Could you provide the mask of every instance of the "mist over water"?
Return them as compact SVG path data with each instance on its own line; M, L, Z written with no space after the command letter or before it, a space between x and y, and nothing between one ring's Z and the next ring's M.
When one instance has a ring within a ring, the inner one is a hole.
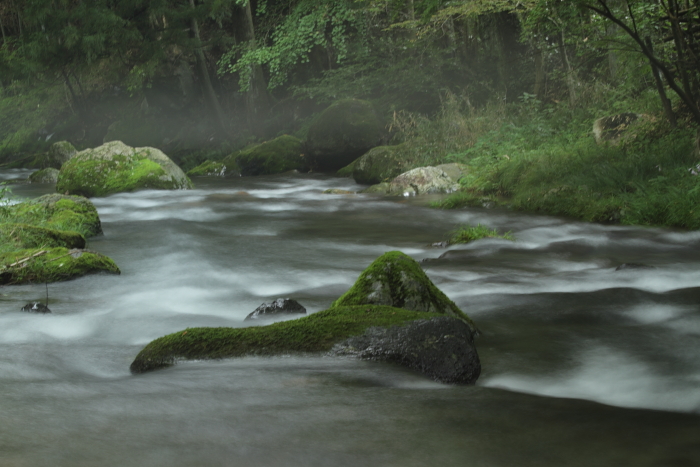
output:
M697 465L700 461L700 358L700 233L586 224L560 219L489 210L438 211L421 206L419 200L390 200L363 195L325 195L326 188L357 189L353 181L319 176L275 176L223 180L197 179L195 191L143 191L94 199L106 235L89 240L89 247L113 258L122 270L122 276L98 275L49 285L51 315L39 316L18 311L25 302L45 299L45 284L0 287L0 464L5 465L263 465L437 465ZM288 297L298 300L311 313L326 309L378 255L398 249L421 261L431 280L473 318L483 333L476 343L484 369L476 387L455 387L438 384L398 367L343 358L286 356L183 363L164 371L131 376L127 367L144 344L163 335L196 326L248 326L242 320L261 303ZM514 234L516 243L493 238L444 249L430 247L458 225L479 223ZM50 186L16 185L15 194L28 197L52 191ZM623 263L642 263L650 268L614 270Z

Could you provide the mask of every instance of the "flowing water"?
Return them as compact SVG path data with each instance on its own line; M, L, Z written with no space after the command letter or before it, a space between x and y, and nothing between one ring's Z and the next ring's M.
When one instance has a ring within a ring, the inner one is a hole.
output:
M112 257L122 269L122 275L96 275L49 285L51 316L21 313L23 303L44 298L45 284L0 287L0 466L360 466L698 466L700 455L700 233L608 226L494 210L439 211L417 205L415 200L389 200L362 195L325 195L325 188L354 188L353 181L315 176L282 176L198 181L195 191L145 191L93 199L103 221L104 235L89 241L89 247ZM376 257L389 250L400 250L421 261L432 280L476 321L483 334L476 342L484 369L476 386L446 386L396 366L334 357L285 356L182 363L165 370L133 377L127 368L140 349L154 338L193 326L245 326L243 318L263 302L291 296L313 313L328 307ZM446 249L429 247L457 225L480 223L515 234L516 242L488 239ZM13 192L22 198L51 192L49 185L16 185ZM614 269L624 263L643 263L651 268Z

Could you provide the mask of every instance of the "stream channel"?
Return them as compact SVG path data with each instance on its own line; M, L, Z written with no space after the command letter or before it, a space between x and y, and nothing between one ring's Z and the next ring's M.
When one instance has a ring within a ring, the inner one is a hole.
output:
M364 195L322 195L326 188L358 189L352 180L302 175L227 179L197 179L194 191L144 191L93 199L103 223L104 235L90 240L88 247L112 257L122 270L122 275L96 275L49 285L51 315L36 315L19 311L26 302L45 299L45 284L0 287L0 466L72 466L433 466L660 466L700 466L700 232L598 225L500 210L477 209L445 211L423 207L424 200L385 199ZM483 334L476 341L483 369L476 386L445 386L396 366L347 358L318 356L249 357L219 361L184 362L167 369L135 376L128 369L139 350L154 338L193 326L249 326L242 319L262 303L290 296L313 313L324 309L351 286L363 269L384 252L399 249L422 263L431 280L476 321ZM445 249L430 247L458 225L479 223L514 234L516 242L490 238ZM52 192L54 186L15 184L12 191L22 199ZM649 269L615 269L622 263L648 264ZM29 175L20 171L4 171L0 178Z

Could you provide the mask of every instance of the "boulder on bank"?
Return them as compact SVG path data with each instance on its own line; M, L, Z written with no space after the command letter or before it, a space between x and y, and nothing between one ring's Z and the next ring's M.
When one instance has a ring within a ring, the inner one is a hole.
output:
M309 163L314 170L330 172L334 172L346 166L372 148L379 144L382 134L382 127L371 103L362 100L352 99L346 99L334 103L316 118L309 129L305 145Z
M631 126L638 122L644 115L633 113L623 113L604 117L596 119L593 125L593 134L597 145L606 142L615 145L619 144L624 134L629 130Z
M377 185L374 185L363 191L363 193L382 193L397 196L413 196L427 194L432 194L451 193L456 191L460 188L459 184L444 171L436 167L420 167L401 174L388 183L384 182Z
M380 327L369 328L361 335L352 337L334 346L332 350L332 354L352 356L368 360L381 361L398 364L420 372L439 382L454 384L472 384L478 379L481 369L480 361L474 343L472 330L464 321L448 316L440 316L426 320L416 320L402 326Z
M57 185L57 193L76 194L88 197L109 195L113 193L133 191L140 189L185 189L192 188L191 181L174 162L158 149L148 147L134 148L126 145L120 141L112 141L96 148L79 152L60 169Z
M292 353L329 352L394 362L419 371L436 380L449 383L473 383L481 370L473 341L476 329L471 320L432 284L416 262L399 252L392 252L381 257L364 272L350 291L334 303L330 309L297 319L259 327L237 328L191 328L153 340L137 355L130 368L133 373L142 373L173 365L179 360L212 359L252 355L275 355ZM376 301L391 302L395 306L387 306ZM445 320L432 320L441 315L447 315ZM370 349L376 343L377 351ZM367 297L376 292L376 297Z
M227 167L232 166L234 161L242 176L252 176L283 173L291 170L302 169L308 165L303 152L301 140L290 135L284 135L277 138L232 154L222 161Z
M187 175L191 177L196 176L222 177L241 176L240 171L234 161L231 161L227 164L221 161L205 161L205 162L187 172Z
M262 304L247 316L244 321L267 319L283 316L286 316L302 314L306 314L306 309L300 303L295 300L287 298L285 299L280 298L269 304L265 303Z
M26 249L0 254L0 285L51 282L68 280L88 274L100 272L119 274L120 270L111 259L98 253L86 250L61 248L43 248L39 249Z
M66 141L60 141L51 145L48 154L50 159L56 164L52 167L59 169L64 164L69 161L72 157L76 155L78 151L75 148L70 142Z
M29 183L56 183L58 179L59 170L52 167L39 170L31 174L28 179Z
M404 143L396 146L379 146L369 150L352 164L352 177L359 184L366 184L371 185L391 180L397 176L418 166L416 158L408 151L408 145Z
M7 218L11 223L28 224L35 226L66 231L75 231L87 238L93 236L102 234L101 223L96 209L89 199L79 196L75 196L55 194L48 194L35 199L7 207Z

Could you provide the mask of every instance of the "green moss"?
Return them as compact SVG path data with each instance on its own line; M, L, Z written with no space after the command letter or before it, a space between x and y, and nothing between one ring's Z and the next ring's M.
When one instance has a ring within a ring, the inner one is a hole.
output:
M301 141L293 136L284 135L277 138L243 150L232 156L224 160L224 164L231 159L235 160L239 168L242 175L247 176L282 173L291 170L305 168L306 162L303 153Z
M469 317L463 312L441 291L434 285L416 261L399 251L392 251L384 254L374 261L368 268L364 270L351 288L331 305L333 307L374 304L379 305L386 305L411 310L452 315L465 321L476 331L476 327Z
M0 223L0 252L7 252L22 249L55 247L76 248L84 248L86 244L85 238L80 233L72 231L64 231L35 226L26 224L10 223Z
M102 233L101 224L98 214L94 206L88 199L77 196L50 194L38 198L14 205L8 206L0 217L0 223L22 223L57 230L77 232L87 238Z
M346 178L351 178L353 175L353 171L354 171L357 160L355 160L346 166L340 169L336 172L336 176Z
M231 172L239 172L234 160L233 162L235 169L231 170L227 164L219 161L205 161L205 162L192 169L187 172L187 176L213 176L222 177L233 174Z
M196 359L213 359L253 355L270 355L300 352L317 352L329 350L334 344L354 335L359 335L371 326L390 326L415 320L433 318L434 314L411 311L385 306L364 305L336 307L301 318L259 327L237 328L191 328L156 339L147 345L137 356L131 366L131 372L141 373L165 367L174 364L177 360Z
M28 180L31 183L56 183L59 171L56 168L51 167L42 169L31 174Z
M449 240L449 244L460 244L469 243L484 238L500 238L514 241L515 239L511 232L507 232L504 234L500 234L497 230L489 228L478 223L476 227L468 225L462 226L452 231Z
M52 282L66 280L101 271L119 274L120 270L110 258L97 253L84 250L70 250L66 248L51 248L47 249L26 249L0 254L0 284L19 284L37 282ZM13 264L29 258L19 264Z
M408 145L405 142L397 146L381 146L373 148L361 157L354 163L354 167L352 175L356 182L362 184L377 184L385 181L389 181L403 173L419 166L419 162L408 149Z

